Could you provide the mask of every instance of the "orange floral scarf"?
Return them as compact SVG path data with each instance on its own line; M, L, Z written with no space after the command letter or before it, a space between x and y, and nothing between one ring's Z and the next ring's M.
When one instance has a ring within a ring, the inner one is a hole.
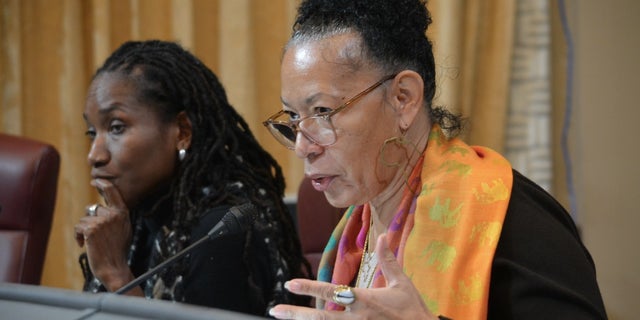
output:
M447 139L437 125L431 131L427 148L408 179L401 203L387 231L391 249L407 274L421 294L425 303L434 314L442 314L453 319L486 319L492 261L500 234L510 196L512 184L512 171L508 161L491 149L467 145L459 139ZM323 253L318 272L318 280L340 284L353 285L357 276L370 219L370 207L366 204L361 206L353 206L348 209L335 229ZM386 281L378 268L373 281L373 287L385 287ZM341 307L331 302L318 301L318 307L339 311Z

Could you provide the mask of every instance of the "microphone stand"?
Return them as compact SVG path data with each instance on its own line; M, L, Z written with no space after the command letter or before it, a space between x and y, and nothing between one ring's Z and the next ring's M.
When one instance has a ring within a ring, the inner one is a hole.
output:
M244 231L247 230L255 218L255 206L249 202L238 206L231 207L227 213L223 217L207 234L181 251L177 254L164 261L114 292L115 294L119 295L127 292L171 264L185 255L204 242L226 234Z
M112 293L119 295L123 294L127 292L160 271L184 256L203 243L223 235L245 231L249 228L255 218L255 214L256 208L250 202L235 207L231 207L222 219L204 236L179 252L133 280ZM99 309L89 309L74 320L83 320L88 318L97 313ZM105 298L104 295L101 300Z
M153 275L161 271L166 267L190 252L192 248L194 248L198 246L202 243L210 240L210 234L204 237L193 243L183 250L177 254L164 261L146 272L124 286L113 292L118 295L123 294L127 292L149 278Z

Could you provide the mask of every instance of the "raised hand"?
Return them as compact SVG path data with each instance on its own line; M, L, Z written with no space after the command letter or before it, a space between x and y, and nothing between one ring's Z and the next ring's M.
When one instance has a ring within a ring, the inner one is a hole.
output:
M106 206L97 206L92 215L85 216L75 225L75 237L78 245L85 246L90 267L95 277L101 281L109 291L114 291L134 279L133 275L127 263L127 254L132 238L132 233L129 212L118 189L109 180L95 179L90 182L104 198ZM89 214L90 206L86 208ZM133 290L135 294L142 294Z
M287 305L278 305L270 310L270 315L280 319L419 319L432 320L439 319L429 311L420 296L418 291L407 276L402 272L402 268L389 248L385 233L377 239L375 254L378 256L381 270L387 282L387 286L383 288L368 289L358 288L350 288L355 295L354 302L346 306L346 311L330 311ZM294 279L284 284L287 289L296 294L307 295L324 300L333 300L337 286L329 283L303 279Z

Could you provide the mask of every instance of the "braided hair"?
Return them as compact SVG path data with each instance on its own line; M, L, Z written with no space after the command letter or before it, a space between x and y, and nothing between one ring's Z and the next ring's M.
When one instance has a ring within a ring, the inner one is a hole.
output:
M259 145L245 121L229 103L224 89L215 74L196 57L176 43L157 40L126 42L117 49L96 72L94 79L104 73L116 73L132 81L137 89L137 99L154 110L162 121L171 121L181 112L185 112L192 125L192 139L187 155L180 163L167 195L155 203L172 203L173 211L171 227L183 235L188 235L188 231L209 208L222 204L234 206L250 201L257 207L260 214L256 218L270 227L259 228L262 235L277 243L278 252L270 254L272 259L282 260L289 270L285 270L285 277L308 277L310 270L309 263L303 258L299 240L291 217L283 201L285 185L282 169L271 155ZM275 297L276 302L292 302L283 297ZM150 209L148 215L159 209L157 205ZM245 262L248 262L249 250L245 250ZM246 243L249 247L251 230ZM286 295L282 289L281 296Z
M452 135L457 134L462 128L461 118L440 107L432 107L432 101L436 92L435 65L431 42L426 36L426 30L432 21L425 0L305 0L300 4L292 35L286 47L299 43L316 40L339 34L355 32L361 37L363 58L381 68L385 74L393 74L406 69L416 71L424 80L424 96L431 119Z

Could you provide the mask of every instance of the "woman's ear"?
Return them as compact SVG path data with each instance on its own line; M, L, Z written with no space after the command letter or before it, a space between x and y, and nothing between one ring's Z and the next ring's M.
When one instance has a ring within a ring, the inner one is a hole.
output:
M424 83L422 78L417 72L410 70L405 70L397 74L394 80L394 84L393 99L396 111L398 115L400 124L399 125L402 130L406 130L412 123L415 119L417 114L424 109Z
M181 111L177 116L178 131L178 146L177 144L178 149L189 149L191 144L192 134L192 124L185 111Z

